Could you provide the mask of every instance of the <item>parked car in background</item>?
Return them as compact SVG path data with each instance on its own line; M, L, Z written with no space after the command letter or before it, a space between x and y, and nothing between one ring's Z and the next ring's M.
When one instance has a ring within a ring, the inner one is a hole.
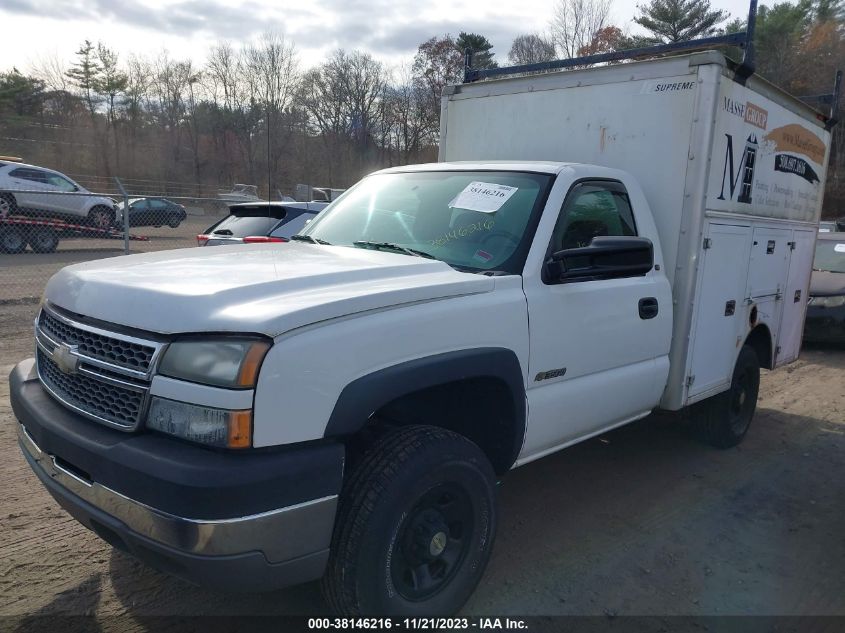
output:
M259 201L260 199L256 185L242 184L238 183L233 185L232 191L219 191L218 198L231 202Z
M109 197L94 195L70 178L59 172L24 163L0 161L0 218L13 214L30 215L40 217L59 217L66 220L81 220L98 228L107 228L113 225L116 215L115 202Z
M165 225L175 229L186 219L187 214L184 206L165 198L153 197L129 198L129 223L130 227L149 226L157 227ZM117 215L116 222L122 227L124 202L119 202L117 206Z
M228 245L240 243L285 242L302 230L306 224L329 204L325 202L255 202L231 205L229 215L207 229L204 234L197 235L198 246Z
M804 331L804 340L812 342L834 342L845 343L845 232L830 232L818 234L809 293L809 302Z

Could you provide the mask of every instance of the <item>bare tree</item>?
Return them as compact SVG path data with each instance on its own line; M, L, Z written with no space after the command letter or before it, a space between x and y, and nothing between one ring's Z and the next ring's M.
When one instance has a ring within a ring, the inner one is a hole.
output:
M312 124L320 139L324 150L324 162L327 167L330 187L336 184L336 167L341 163L346 124L345 99L343 85L340 79L341 73L340 65L336 59L341 51L337 51L332 59L312 69L305 74L301 87L300 102L308 114Z
M538 34L525 34L520 35L515 38L508 54L508 59L511 64L518 65L529 64L555 60L555 48L553 42Z
M397 80L392 82L386 91L386 109L390 121L391 131L390 143L396 147L397 162L401 164L410 162L416 158L425 145L431 143L438 130L434 129L431 118L428 114L428 87L414 75L410 66L402 64L397 71Z
M552 37L555 45L563 57L568 58L578 57L579 50L588 46L593 41L595 34L607 24L610 10L611 0L557 0L551 25Z
M247 79L254 88L263 111L267 144L268 182L268 200L275 188L274 176L278 173L289 139L291 128L284 125L283 115L293 103L300 79L297 57L293 44L286 41L283 36L272 33L265 33L257 45L248 45L243 52L243 64Z
M343 89L346 96L346 107L349 124L349 132L357 147L360 164L363 167L377 121L379 109L378 103L383 94L387 81L385 67L369 54L357 51L347 54L343 54L337 58L342 64L341 76Z
M67 67L65 61L55 52L40 57L31 64L30 74L34 77L43 81L47 90L52 91L69 91L69 80L67 74Z
M149 60L136 56L131 56L128 61L126 67L126 85L123 105L126 128L126 137L128 145L128 165L130 173L134 173L137 167L136 161L138 137L146 115L149 110L149 98L153 75Z
M113 134L115 166L120 167L120 146L116 129L116 116L118 101L126 90L128 83L128 77L119 66L117 53L98 42L96 55L99 67L99 72L94 81L94 86L97 92L102 95L106 106L106 118L107 122L105 135L107 143L109 132ZM109 165L108 159L105 164Z

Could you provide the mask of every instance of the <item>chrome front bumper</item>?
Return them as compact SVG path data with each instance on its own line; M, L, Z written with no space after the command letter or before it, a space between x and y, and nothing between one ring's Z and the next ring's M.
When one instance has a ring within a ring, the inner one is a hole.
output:
M199 520L175 516L155 509L124 496L96 482L86 480L61 463L57 458L42 451L22 424L18 424L18 435L21 445L41 475L50 479L87 503L121 522L138 535L186 553L207 556L225 556L257 551L262 552L269 563L283 562L326 547L330 540L337 502L336 495L260 514L222 520Z

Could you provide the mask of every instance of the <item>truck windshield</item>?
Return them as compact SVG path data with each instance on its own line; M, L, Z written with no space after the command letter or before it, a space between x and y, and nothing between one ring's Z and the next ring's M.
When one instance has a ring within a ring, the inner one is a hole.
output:
M368 177L347 192L304 230L303 234L337 245L384 250L397 253L430 255L460 269L520 273L553 177L547 174L498 171L438 171L379 174Z

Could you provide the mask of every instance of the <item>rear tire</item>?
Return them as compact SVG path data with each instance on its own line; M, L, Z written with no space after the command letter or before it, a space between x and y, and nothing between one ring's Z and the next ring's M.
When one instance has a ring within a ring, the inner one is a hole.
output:
M57 233L50 229L36 229L28 236L28 242L33 252L42 254L55 252L59 243L59 238Z
M115 215L114 211L103 206L96 206L90 210L88 216L89 224L94 227L100 229L107 229L112 228L115 219Z
M328 566L322 583L324 596L334 612L344 616L370 615L415 616L452 614L462 606L476 587L489 560L496 527L495 475L491 465L479 447L464 437L446 430L427 426L412 426L393 430L376 440L351 472L341 496Z
M704 441L718 448L729 448L738 445L746 435L755 411L759 391L760 367L756 352L749 346L745 345L741 349L735 365L731 385L728 390L694 405L691 410L693 421L699 434Z
M0 252L11 254L18 254L25 251L27 243L23 231L19 228L14 226L10 226L5 228L0 227Z
M175 217L170 219L167 223L169 227L174 229L179 227L181 223L181 219Z

